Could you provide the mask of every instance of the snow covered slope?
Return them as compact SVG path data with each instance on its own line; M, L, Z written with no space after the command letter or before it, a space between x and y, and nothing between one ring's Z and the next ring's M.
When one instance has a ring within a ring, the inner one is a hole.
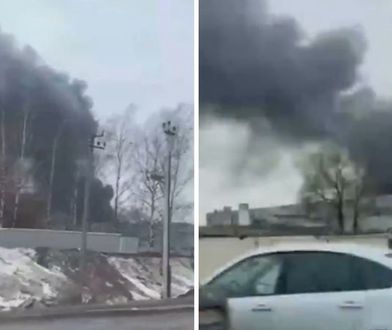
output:
M160 297L161 287L160 258L109 258L109 263L116 268L123 277L128 281L135 300L144 299L159 299ZM171 261L172 277L172 292L173 296L177 296L186 292L193 286L193 273L187 260L179 258L177 258Z
M35 302L46 305L53 305L77 303L80 299L80 291L78 266L79 252L75 251L49 251L44 260L48 268L41 266L37 263L37 253L30 249L10 249L0 248L0 310L8 310L12 308L23 308ZM161 289L160 258L133 258L111 257L96 253L91 253L88 258L87 271L87 285L83 288L84 303L103 303L112 304L125 303L132 300L159 299ZM176 258L171 261L172 271L172 291L174 296L184 293L193 287L193 272L189 259Z
M35 261L35 251L28 249L6 249L0 247L0 310L7 310L11 308L20 306L30 302L34 299L46 303L50 303L56 300L59 300L61 295L60 291L72 291L72 283L67 279L65 275L60 272L53 270L49 270L39 265Z

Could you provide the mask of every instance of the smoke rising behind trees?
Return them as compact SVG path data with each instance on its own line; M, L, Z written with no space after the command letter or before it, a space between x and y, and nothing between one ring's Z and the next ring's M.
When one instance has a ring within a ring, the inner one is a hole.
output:
M98 123L93 114L93 101L87 94L87 83L81 80L71 78L66 74L49 67L30 46L19 47L11 35L0 32L0 131L1 193L2 225L10 227L57 227L71 229L79 228L83 210L85 167L91 136L105 129L108 148L103 151L96 151L96 172L91 185L90 223L116 223L119 219L119 213L139 203L135 197L135 187L139 184L133 174L137 165L133 155L136 146L141 145L140 138L154 135L162 146L159 158L161 167L165 156L165 146L164 135L161 129L161 121L176 117L179 121L180 132L184 132L184 149L181 155L181 166L175 170L182 172L174 177L187 182L180 182L181 189L189 190L186 186L191 180L193 150L191 144L193 129L192 105L181 105L174 109L163 110L149 119L156 122L143 125L137 122L137 118L128 111L128 116L120 114L110 117L107 123ZM15 200L21 195L19 215L14 220L13 215L17 209ZM102 162L106 162L106 175L109 168L109 178L103 174ZM116 163L119 157L123 160L120 171ZM119 180L112 180L111 173L118 173ZM189 219L189 209L183 217ZM183 205L187 204L189 200L186 196ZM159 200L156 208L162 208ZM26 207L31 214L26 215Z
M24 187L18 187L18 180L15 180L15 170L20 162L28 164L31 171L22 175L28 175L33 182L34 192L45 205L49 190L49 175L54 141L60 128L61 132L56 150L56 162L52 201L53 212L71 217L72 209L76 209L77 214L81 212L82 189L76 197L74 193L75 187L81 184L80 179L81 164L86 155L90 136L96 132L97 124L91 111L92 101L86 93L87 85L84 81L77 79L72 79L64 73L58 72L45 64L30 46L19 47L11 35L0 32L0 109L2 116L4 132L2 136L2 144L4 148L1 159L3 165L2 177L3 187L6 195L13 195ZM95 179L91 205L95 205L97 222L106 214L110 204L111 194L110 189ZM14 207L13 203L9 202L5 207L9 214ZM23 223L16 223L12 226L23 226Z
M330 140L348 149L353 159L364 166L380 192L392 192L391 156L392 140L392 103L388 100L381 99L371 87L364 85L360 70L367 52L368 43L362 26L340 27L308 37L298 21L291 17L270 14L267 1L255 0L241 1L241 5L235 0L213 0L200 2L200 78L201 132L208 122L225 122L233 120L247 127L252 137L242 149L248 150L247 154L241 156L244 171L249 173L248 160L260 155L260 159L267 159L265 153L280 153L270 148L261 148L267 135L281 151L289 148L296 153L305 145ZM238 177L237 169L228 173L227 180L231 182L231 177ZM268 175L269 171L261 170L254 178L260 178ZM236 131L232 129L230 138L235 139Z

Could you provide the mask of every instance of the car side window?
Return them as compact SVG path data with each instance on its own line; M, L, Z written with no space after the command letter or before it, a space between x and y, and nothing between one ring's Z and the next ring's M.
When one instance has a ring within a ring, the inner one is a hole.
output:
M282 267L282 262L271 262L269 269L266 269L255 277L254 281L250 283L251 295L261 296L262 295L269 295L276 294L277 292L278 281L281 273Z
M315 293L348 291L359 290L359 285L358 280L356 276L352 276L351 267L350 256L346 255L323 252L299 252L297 253L291 253L286 255L285 270L283 276L284 279L282 291L287 294Z
M207 284L207 289L214 291L226 297L242 297L260 295L269 295L274 293L282 265L282 259L277 255L260 255L243 260L230 268L224 272Z
M353 270L358 275L361 280L361 289L366 290L392 288L392 271L388 268L378 263L365 259L356 257L354 261Z

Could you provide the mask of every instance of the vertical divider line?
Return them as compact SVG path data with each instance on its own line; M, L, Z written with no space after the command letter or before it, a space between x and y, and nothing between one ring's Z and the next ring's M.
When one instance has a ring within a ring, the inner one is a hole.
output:
M194 54L194 329L199 329L199 249L199 0L194 0Z

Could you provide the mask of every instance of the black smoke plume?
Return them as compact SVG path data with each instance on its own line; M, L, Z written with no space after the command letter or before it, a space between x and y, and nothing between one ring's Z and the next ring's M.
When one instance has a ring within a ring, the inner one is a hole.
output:
M209 115L236 119L248 123L256 137L260 128L258 119L267 121L281 140L300 143L312 140L331 139L349 148L354 158L363 163L382 192L392 192L392 134L392 107L390 103L380 101L371 89L358 89L360 77L358 72L366 51L366 42L360 27L347 28L324 32L311 39L307 39L294 19L287 17L277 17L268 13L266 2L259 0L201 0L200 5L200 87L201 121Z
M12 37L0 31L0 106L4 112L5 125L6 163L8 168L12 168L21 153L22 129L24 114L28 112L25 159L32 163L35 193L46 200L49 188L49 177L53 143L60 130L61 130L57 151L53 197L53 213L63 214L71 217L75 186L79 185L81 174L80 162L86 157L89 137L97 131L97 123L94 119L91 110L93 102L86 94L87 85L83 80L72 79L66 74L58 72L45 64L32 48L28 46L20 49ZM92 199L100 202L92 204L94 209L92 221L104 221L103 216L108 221L108 209L110 209L110 197L108 193L108 187L103 187L101 183L94 183L94 191ZM83 193L83 189L78 189L79 200Z

